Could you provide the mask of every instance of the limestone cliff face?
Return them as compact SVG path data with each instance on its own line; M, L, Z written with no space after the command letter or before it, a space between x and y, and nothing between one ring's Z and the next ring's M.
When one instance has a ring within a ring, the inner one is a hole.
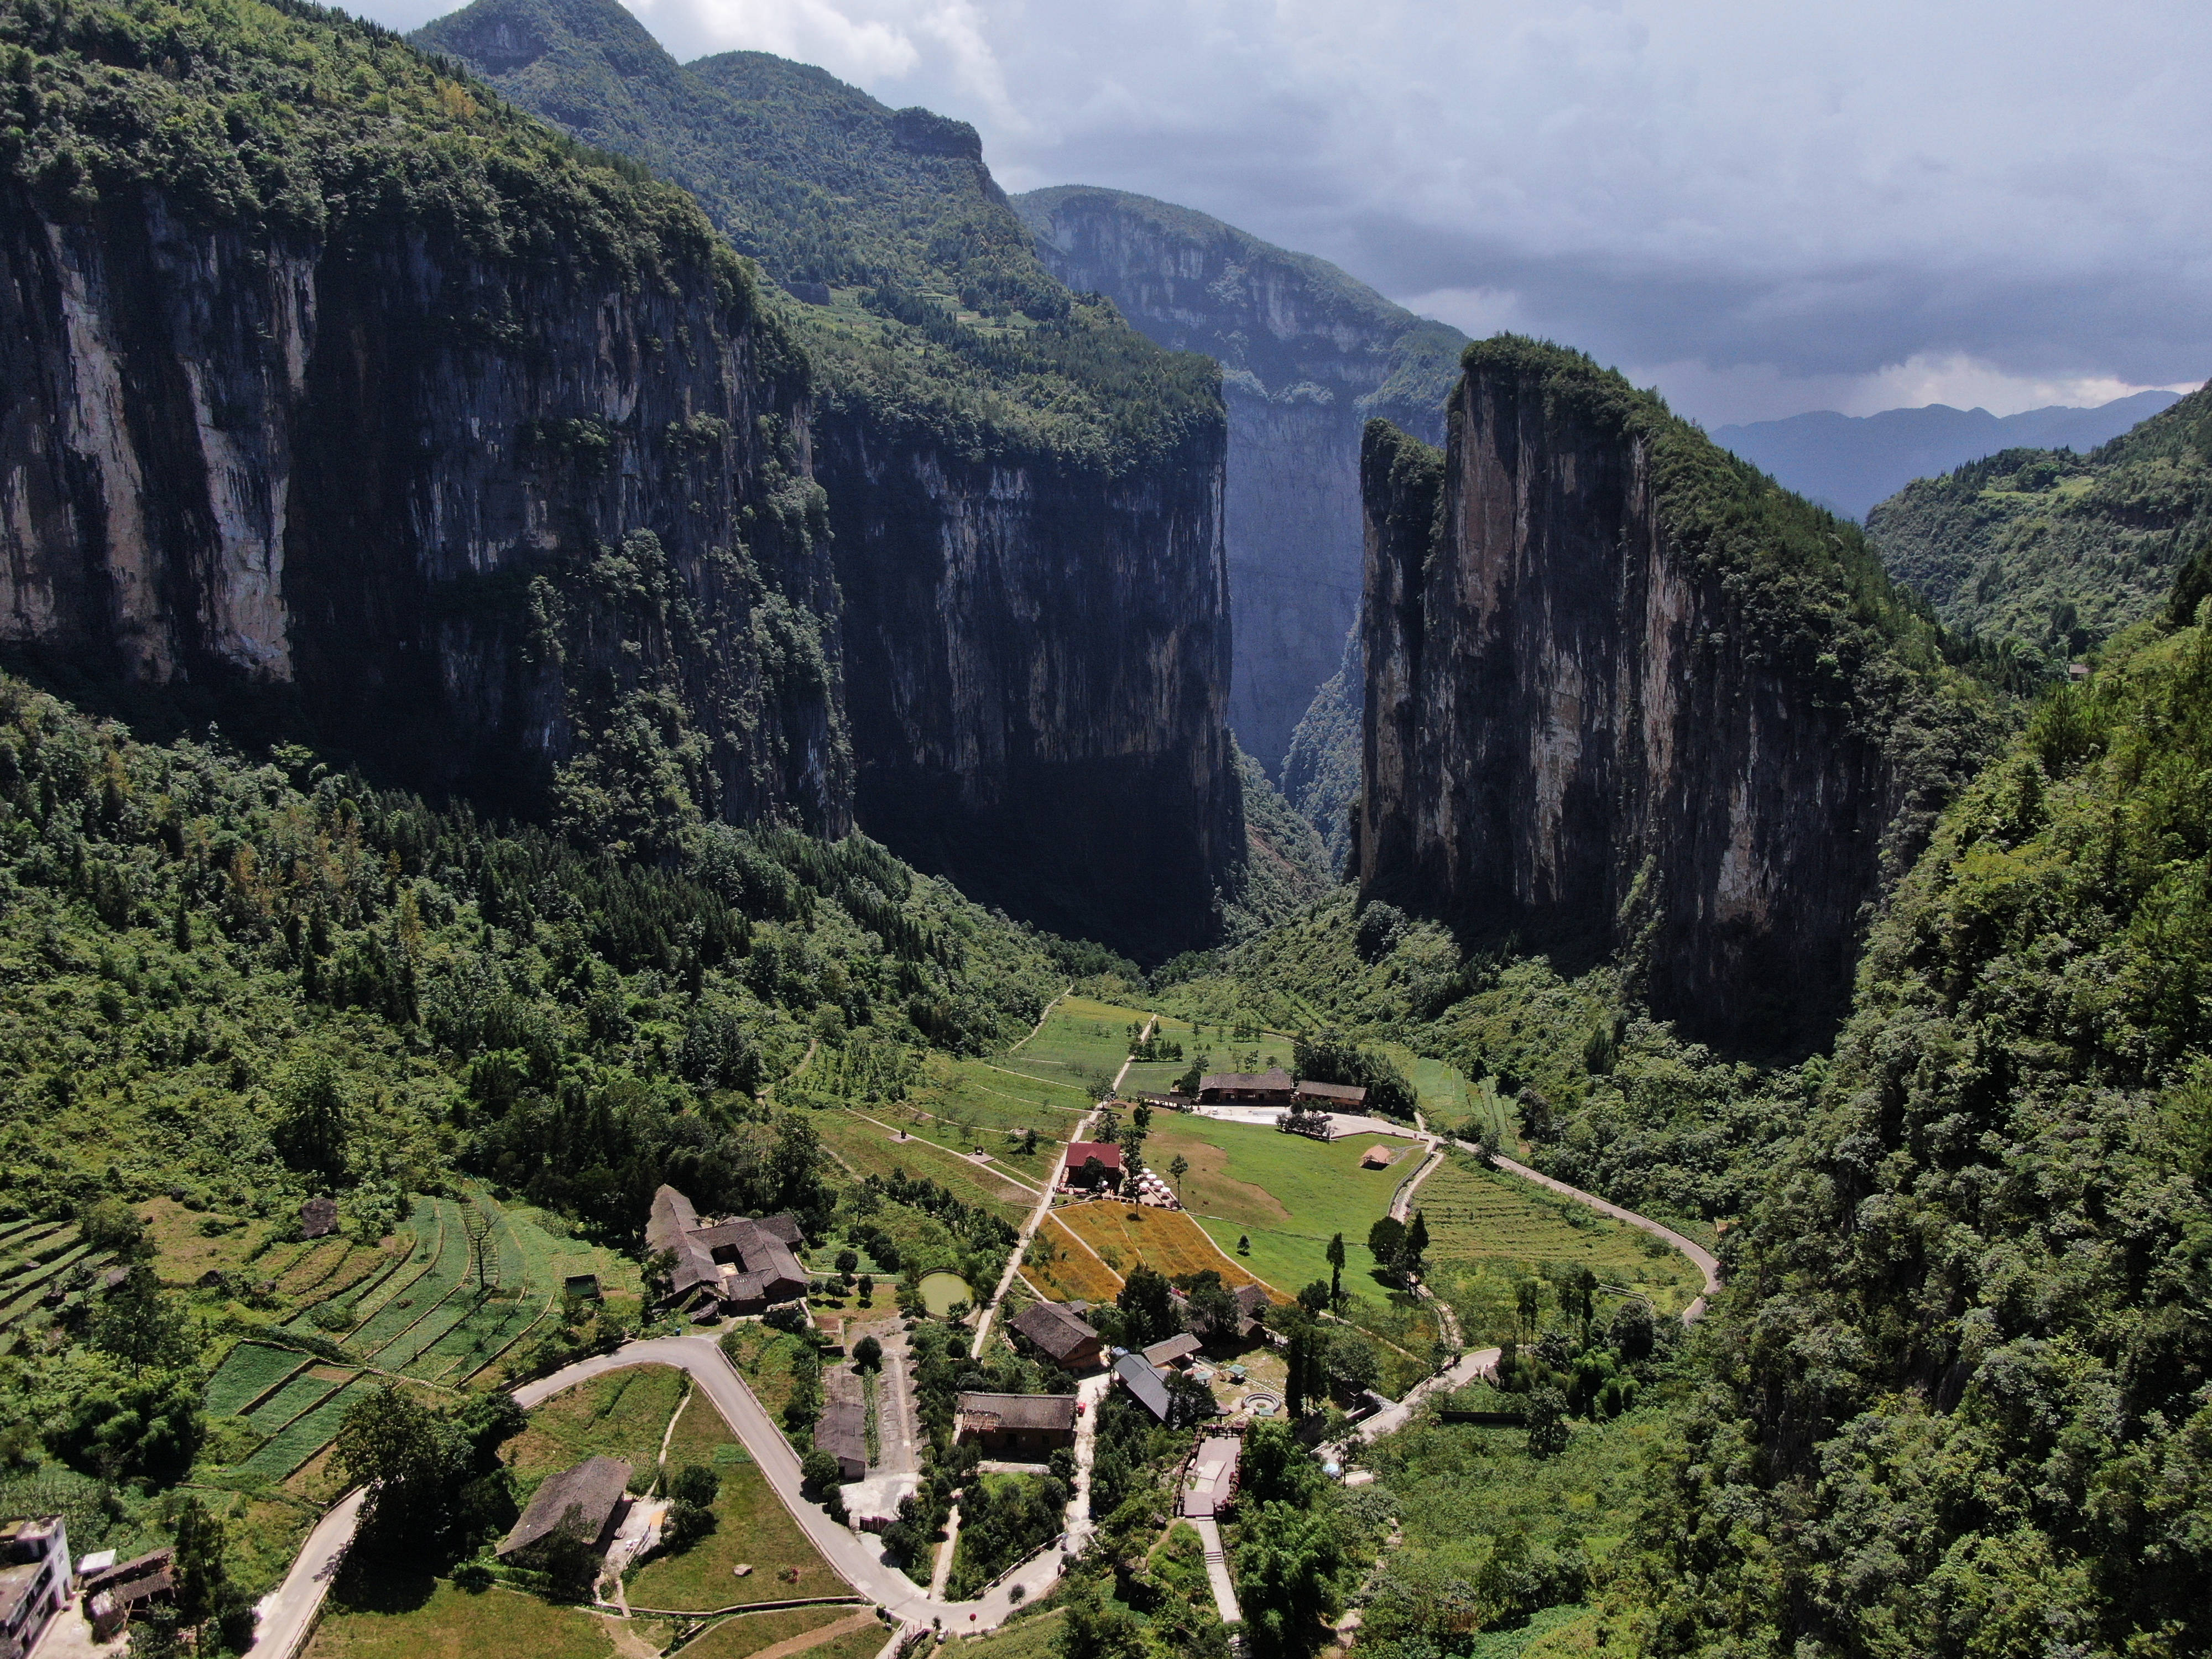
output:
M346 246L252 229L195 227L150 186L105 197L96 214L58 222L12 186L0 219L0 639L83 672L199 686L287 708L306 734L410 783L524 805L541 800L565 763L585 794L680 784L696 809L740 819L776 814L834 834L850 823L850 765L839 706L834 576L807 524L818 517L800 375L729 257L678 259L643 283L551 261L475 258L397 218L353 232Z
M1943 695L1934 671L1905 666L1926 629L1895 605L1855 530L1782 493L1581 357L1517 341L1473 349L1442 455L1377 422L1366 440L1366 690L1358 868L1364 894L1449 918L1475 938L1545 951L1568 971L1619 953L1658 1013L1705 1039L1770 1052L1817 1043L1845 1006L1866 911L1966 755L1979 743L1972 705Z
M1325 261L1280 249L1201 214L1126 192L1068 185L1015 198L1048 265L1072 289L1107 294L1138 328L1164 346L1206 353L1222 362L1228 416L1226 531L1234 637L1230 720L1243 748L1278 776L1296 726L1321 686L1334 673L1359 606L1361 534L1358 447L1364 420L1380 416L1432 442L1442 440L1442 410L1465 338L1447 326L1417 318Z
M1244 854L1241 799L1223 710L1229 670L1220 494L1221 428L1198 427L1179 453L1115 477L1017 453L987 460L963 458L939 441L890 430L863 407L823 412L817 445L842 587L860 822L901 855L1056 932L1107 941L1150 960L1206 941L1215 897Z

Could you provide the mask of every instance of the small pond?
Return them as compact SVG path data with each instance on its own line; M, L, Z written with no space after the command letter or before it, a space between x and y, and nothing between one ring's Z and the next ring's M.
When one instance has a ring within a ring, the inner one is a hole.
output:
M944 1316L956 1302L974 1302L974 1291L964 1279L951 1272L940 1270L923 1275L919 1288L927 1310L933 1316Z

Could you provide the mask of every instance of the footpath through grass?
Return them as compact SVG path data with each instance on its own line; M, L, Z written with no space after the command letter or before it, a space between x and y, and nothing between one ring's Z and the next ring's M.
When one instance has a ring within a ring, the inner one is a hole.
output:
M847 1594L850 1589L815 1548L703 1392L695 1390L683 1407L670 1437L665 1467L671 1474L692 1464L712 1468L721 1482L715 1503L716 1529L684 1553L658 1556L629 1573L624 1583L631 1606L687 1613L758 1601ZM748 1563L753 1571L740 1578L734 1569Z
M994 1057L991 1064L1006 1070L1092 1091L1109 1084L1129 1054L1129 1025L1152 1018L1146 1012L1072 995L1062 999L1048 1013L1040 1030L1006 1054Z
M553 1396L530 1413L529 1427L508 1443L504 1454L516 1477L519 1501L525 1503L544 1477L597 1455L611 1455L631 1464L630 1488L641 1492L653 1485L664 1434L689 1382L684 1372L668 1365L641 1365L608 1372Z

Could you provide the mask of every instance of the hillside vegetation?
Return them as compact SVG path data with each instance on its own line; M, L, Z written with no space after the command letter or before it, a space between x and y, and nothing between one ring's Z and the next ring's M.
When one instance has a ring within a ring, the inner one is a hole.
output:
M2088 686L2051 693L2023 738L1946 817L1934 844L1873 934L1856 1011L1808 1124L1790 1144L1735 1255L1730 1311L1710 1356L1726 1394L1698 1412L1654 1510L1656 1651L1702 1652L1731 1642L1842 1654L2070 1651L2090 1654L2199 1651L2208 1641L2207 1452L2212 1443L2204 1244L2212 1147L2212 1024L2202 990L2212 917L2206 858L2212 850L2212 629L2198 625L2118 641Z
M689 189L737 247L807 302L787 306L831 409L854 404L889 432L936 438L978 459L1012 454L1114 472L1176 448L1192 426L1220 421L1218 371L1200 357L1163 351L1127 326L1110 306L1073 297L1037 261L1028 234L984 167L974 129L920 108L894 111L818 69L758 52L732 52L680 65L617 0L478 0L413 35L420 47L465 64L518 103L585 140L632 158Z
M2083 457L2068 450L2010 449L1936 478L1919 479L1869 512L1868 527L1893 575L1926 597L1947 627L2018 641L2017 651L2063 662L2156 611L2182 564L2212 532L2212 390L2202 389Z

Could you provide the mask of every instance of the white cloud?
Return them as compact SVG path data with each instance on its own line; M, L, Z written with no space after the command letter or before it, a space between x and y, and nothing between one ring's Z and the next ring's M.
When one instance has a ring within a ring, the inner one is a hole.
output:
M679 57L749 46L816 62L896 106L920 102L977 124L994 171L1011 190L1061 181L1114 185L1175 200L1337 261L1388 291L1569 340L1611 362L1655 364L1696 395L1749 404L1783 395L2007 403L2092 400L2099 389L2191 380L2212 372L2212 102L2201 94L2202 66L2212 58L2212 9L2197 0L2106 0L2091 27L2060 0L1857 0L1850 6L1778 5L1764 0L629 0ZM392 21L422 0L377 0Z

